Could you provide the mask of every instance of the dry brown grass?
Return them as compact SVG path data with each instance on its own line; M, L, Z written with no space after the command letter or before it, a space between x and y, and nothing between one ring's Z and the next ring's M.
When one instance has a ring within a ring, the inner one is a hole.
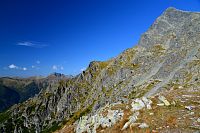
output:
M104 110L106 111L102 111L102 113L101 113L103 117L106 117L108 114L108 110Z
M137 126L132 126L127 129L123 131L120 130L123 126L128 120L128 118L131 114L131 112L127 113L126 111L122 120L112 128L104 130L104 133L148 133L153 132L151 133L170 132L190 132L196 131L189 126L194 124L194 121L191 120L191 118L196 118L200 117L200 113L199 115L200 109L200 103L197 101L200 101L200 97L197 98L197 96L200 96L200 92L195 92L189 91L185 88L186 89L174 89L167 92L169 93L162 93L169 101L171 104L174 100L176 104L167 107L165 106L159 107L161 106L157 106L158 101L158 97L157 96L151 99L153 102L152 106L153 110L141 110L140 112L139 119L136 121L140 123L144 122L147 123L150 127L145 129L141 129L136 125ZM185 106L189 106L187 105L195 106L195 107L192 111L188 111L185 107ZM185 98L181 96L183 95L192 95L192 97L190 98ZM182 104L181 100L186 100L186 102ZM192 112L195 114L191 115L187 115ZM151 116L150 113L154 113Z
M182 132L188 133L196 131L195 130L189 126L199 123L194 123L194 121L190 118L194 118L196 119L200 117L200 96L200 91L190 91L186 88L181 89L177 88L175 89L171 89L167 91L169 92L163 92L161 95L165 96L167 100L171 103L175 100L176 105L166 106L157 106L158 101L158 97L156 96L150 99L153 101L152 107L151 111L146 109L140 111L140 114L136 123L143 123L143 122L149 125L149 128L143 129L138 128L138 125L132 125L128 128L125 130L121 131L124 125L129 119L128 119L132 114L131 110L130 109L126 109L126 106L131 106L130 103L128 105L124 104L120 104L116 105L111 108L113 110L118 110L120 109L124 111L124 115L121 121L120 121L113 126L114 127L104 129L100 126L97 130L97 133L155 133ZM190 106L195 106L195 108L191 111L185 109L185 106ZM72 133L71 127L67 127L64 133ZM106 110L102 113L106 116L108 112ZM184 95L192 95L192 97L184 97ZM193 111L192 115L189 114ZM186 101L184 102L181 101ZM61 132L56 132L59 133Z
M121 110L119 109L124 110L126 109L126 104L118 104L116 105L112 107L111 106L111 110Z
M74 126L72 125L67 125L65 126L61 129L53 133L74 133Z
M171 127L175 127L173 126L177 125L177 118L174 116L168 116L167 121L166 119L166 124L170 126Z

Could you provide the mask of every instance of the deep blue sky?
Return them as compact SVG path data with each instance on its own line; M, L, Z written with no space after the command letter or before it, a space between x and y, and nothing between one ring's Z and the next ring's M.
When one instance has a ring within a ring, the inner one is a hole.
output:
M136 44L141 34L147 30L148 28L161 13L167 8L171 6L179 9L193 11L200 11L200 0L1 0L0 5L0 76L22 76L45 75L56 71L66 74L77 74L83 69L87 67L90 61L97 60L103 61L115 56L127 48L132 47Z

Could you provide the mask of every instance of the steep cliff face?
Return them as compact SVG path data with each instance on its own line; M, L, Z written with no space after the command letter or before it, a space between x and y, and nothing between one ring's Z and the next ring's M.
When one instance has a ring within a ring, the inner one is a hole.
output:
M200 75L200 27L200 13L187 12L178 10L173 8L168 8L142 36L137 46L126 50L117 57L104 62L91 62L87 69L77 76L70 79L66 79L58 82L59 83L51 83L47 88L42 90L38 95L24 102L13 107L0 115L0 126L2 132L51 132L60 128L64 125L76 125L79 118L88 115L94 115L106 105L119 102L127 104L133 99L139 98L144 96L149 97L156 95L163 92L167 93L172 88L176 88L176 86L181 86L190 90L194 90L199 91L200 81L199 79Z

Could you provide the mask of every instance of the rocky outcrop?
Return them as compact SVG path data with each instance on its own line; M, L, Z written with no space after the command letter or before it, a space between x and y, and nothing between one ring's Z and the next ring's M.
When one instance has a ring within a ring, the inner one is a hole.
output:
M115 109L114 107L122 105L124 105L120 102L109 105L107 105L99 110L95 114L95 115L89 117L87 116L82 116L77 122L77 124L75 130L76 133L81 133L86 132L90 133L95 133L97 129L101 127L103 129L111 127L117 123L123 118L124 114L124 110L120 109ZM131 105L132 107L130 111L134 113L129 117L129 121L125 123L125 124L121 130L125 130L127 128L132 124L136 122L138 118L137 117L139 116L139 112L137 111L144 109L144 108L149 109L151 109L152 100L145 98L147 97L142 97L143 98L139 99L140 98L133 100ZM143 128L148 125L144 124L146 123L141 123L143 124L139 125L142 129ZM129 107L125 105L127 109Z
M101 108L111 104L119 102L123 104L129 104L131 99L135 99L133 103L131 104L132 112L138 111L146 109L152 110L152 105L153 101L150 101L151 97L163 92L168 93L172 90L179 90L179 92L186 88L188 93L195 92L196 95L200 88L199 78L200 70L200 40L199 36L200 30L200 13L187 12L178 10L174 8L168 8L141 37L138 45L133 48L128 49L123 52L117 57L104 62L95 61L90 63L89 67L80 74L75 77L57 82L56 81L52 82L36 96L22 103L12 107L10 110L1 114L0 125L2 132L24 131L31 132L51 132L66 126L67 125L73 125L73 123L77 123L76 132L99 130L98 125L112 128L113 122L120 121L126 116L118 109L112 111L111 116L115 115L114 119L109 121L110 117L106 115L102 116L97 113ZM163 97L159 97L155 107L162 107L163 110L174 105L178 106L177 102L173 101L169 101ZM141 112L139 115L129 116L127 127L133 127L138 124L133 123L139 116L143 117ZM142 128L150 126L148 122L139 122L138 126ZM170 122L175 119L170 118ZM87 128L87 126L92 126L92 128ZM146 98L141 99L144 95ZM194 121L198 121L196 117ZM95 121L94 126L92 121ZM157 111L155 115L159 114ZM177 97L180 95L178 92Z
M81 133L86 132L91 133L95 133L98 128L100 127L104 128L108 128L111 127L119 121L120 121L123 116L123 112L119 110L107 110L107 114L108 115L104 116L103 115L98 113L98 114L95 115L90 117L84 116L82 116L78 122L77 126L75 130L76 133Z

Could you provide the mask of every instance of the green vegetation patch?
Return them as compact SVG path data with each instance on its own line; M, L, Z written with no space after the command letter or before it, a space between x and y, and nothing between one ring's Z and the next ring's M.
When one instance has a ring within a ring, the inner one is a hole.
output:
M9 118L11 114L9 111L5 111L7 112L0 113L0 123L2 123L6 121L8 118L9 120Z

